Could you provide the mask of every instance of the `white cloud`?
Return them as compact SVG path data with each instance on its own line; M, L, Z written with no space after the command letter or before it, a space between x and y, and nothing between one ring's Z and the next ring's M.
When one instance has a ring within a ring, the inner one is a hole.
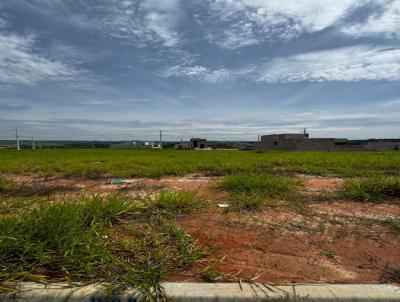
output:
M392 101L385 102L380 106L383 107L396 107L400 106L400 100L394 100Z
M6 33L0 31L0 83L30 85L40 81L57 80L71 80L79 74L78 70L72 67L66 65L60 61L55 60L51 60L39 54L34 53L33 47L34 45L34 38L31 36L25 36Z
M342 30L345 33L354 36L373 36L375 35L384 36L388 38L393 38L395 37L400 38L400 0L375 0L376 3L381 4L383 11L378 11L367 18L366 21L353 25L349 27L343 27Z
M210 10L214 13L212 18L219 18L227 28L221 31L217 29L213 30L209 35L211 41L224 48L233 49L259 43L268 39L290 39L306 32L310 33L322 30L331 26L345 17L350 10L355 7L364 4L368 0L304 0L300 1L296 0L212 0L210 3Z
M122 39L138 46L143 46L155 44L159 44L169 47L176 46L180 41L180 35L177 28L179 24L181 11L179 5L181 0L165 0L161 1L153 0L137 0L133 1L107 0L99 0L90 2L83 0L68 1L56 0L50 1L36 0L32 0L24 4L41 13L46 13L49 17L58 19L69 22L70 24L87 30L99 32L103 34Z
M185 77L193 79L197 79L203 82L213 84L220 83L232 79L234 75L230 70L222 68L223 69L212 69L202 66L179 65L175 65L162 73L162 76L169 77Z
M187 64L175 65L164 72L162 76L169 77L183 77L200 80L200 81L213 84L235 80L252 80L261 83L291 82L310 81L361 81L365 80L378 81L382 80L387 81L400 81L400 48L382 47L373 47L366 45L348 47L304 53L286 57L279 58L275 58L265 63L260 64L237 69L229 69L225 68L215 69L208 67Z
M257 80L261 82L288 82L311 81L351 81L372 80L376 81L380 80L395 81L400 81L400 48L380 47L363 46L347 47L322 51L310 52L282 58L277 58L265 64L257 70Z

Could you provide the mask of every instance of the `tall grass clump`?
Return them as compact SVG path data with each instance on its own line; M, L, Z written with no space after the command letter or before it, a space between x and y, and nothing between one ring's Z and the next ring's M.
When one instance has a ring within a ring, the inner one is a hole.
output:
M174 226L171 220L157 209L152 208L151 203L146 208L142 201L114 196L96 197L85 197L79 200L41 206L37 208L18 212L0 219L0 281L44 280L57 281L104 281L121 289L130 286L138 288L149 298L164 299L163 292L160 284L169 270L191 264L203 255L195 247L195 242L186 232Z
M281 176L271 174L263 173L253 173L240 173L227 176L221 181L217 185L218 188L226 191L230 191L248 193L252 193L256 192L261 193L266 197L283 197L292 192L293 188L298 182L286 178Z
M395 231L399 233L400 233L400 217L398 217L392 221L392 226Z
M249 172L245 173L240 173L227 176L217 184L217 188L229 192L231 196L231 205L237 209L254 209L259 208L264 205L267 199L285 199L289 197L294 193L294 189L296 185L300 185L298 181L292 180L281 176L265 173L256 173Z
M156 203L157 207L169 213L174 214L185 214L189 213L194 210L203 207L207 201L203 198L199 196L194 192L190 191L180 191L162 190L156 197Z
M385 199L391 198L400 197L400 178L393 176L376 176L374 177L363 178L357 179L349 179L345 181L343 192L345 196L355 200L364 201L379 201Z
M4 178L0 176L0 195L8 195L13 193L17 191L18 190L18 186L16 183Z

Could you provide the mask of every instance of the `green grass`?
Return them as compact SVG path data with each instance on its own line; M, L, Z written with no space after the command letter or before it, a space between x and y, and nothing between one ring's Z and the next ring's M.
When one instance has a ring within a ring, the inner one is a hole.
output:
M218 188L226 191L230 191L247 193L258 192L262 193L266 197L283 196L292 190L297 183L296 181L288 179L284 177L276 175L265 173L240 173L227 176L221 181L217 185Z
M69 190L71 190L71 188L63 186L54 186L50 187L38 184L37 183L33 184L18 183L11 180L6 179L0 176L0 197L12 197L10 196L18 197L39 196L43 196L50 195L51 193Z
M168 213L179 214L186 214L196 209L202 208L208 202L203 198L199 197L195 192L187 191L178 191L176 192L168 190L163 190L156 196L156 203L158 207Z
M200 274L203 279L208 282L216 282L221 275L219 271L216 269L214 265L209 265L205 267Z
M0 195L7 195L19 191L17 190L21 188L16 183L6 179L2 177L0 177Z
M32 173L44 175L53 175L59 173L73 176L96 177L103 175L119 177L129 177L142 176L157 177L165 175L182 175L194 172L205 172L217 175L223 175L240 172L297 172L322 175L333 174L345 176L366 176L378 174L396 175L400 177L400 152L393 151L385 152L295 152L277 151L255 152L219 151L198 152L193 151L157 150L101 149L56 149L54 150L23 150L19 152L12 150L0 150L0 173L8 172L17 173Z
M379 201L391 198L400 197L400 177L386 176L376 176L374 177L363 178L357 179L347 179L345 182L343 192L344 196L348 197L355 200L366 201Z
M391 221L391 223L392 227L395 232L400 233L400 217L397 217L397 218Z
M156 201L131 199L124 197L112 196L104 197L94 196L52 204L46 204L36 208L23 210L0 219L0 280L7 281L39 280L44 281L85 281L90 282L101 281L108 282L115 289L122 289L129 286L139 288L148 299L160 300L164 298L160 283L170 271L193 263L204 255L195 247L195 242L186 232L173 225L170 215L178 208L174 207L167 216L160 209L163 198Z
M266 204L269 199L287 199L293 195L295 187L300 184L299 181L289 179L282 176L265 173L254 173L242 173L230 175L223 178L217 185L218 189L229 192L231 196L230 201L231 208L239 210L249 210L258 209Z
M226 210L228 211L232 210L239 211L247 211L258 210L265 206L267 203L267 199L261 194L256 192L248 193L247 193L240 192L235 194L231 194L230 201L230 207Z

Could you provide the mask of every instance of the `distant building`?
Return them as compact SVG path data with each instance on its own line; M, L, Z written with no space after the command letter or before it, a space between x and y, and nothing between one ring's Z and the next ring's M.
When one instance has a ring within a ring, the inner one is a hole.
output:
M208 142L207 139L197 138L191 138L190 141L190 147L193 149L213 149L215 145L216 144L212 142Z
M323 151L356 150L373 150L377 151L392 150L399 150L400 146L400 139L380 139L358 140L350 140L342 138L310 138L308 133L305 132L301 134L286 133L288 134L279 134L265 135L261 136L261 140L257 147L259 149L284 150L319 151L319 150Z
M191 143L189 142L185 142L181 141L183 142L176 143L174 146L176 150L187 150L192 149Z
M159 148L159 144L158 142L150 141L146 141L134 140L132 141L127 141L115 143L112 144L112 148L155 148Z

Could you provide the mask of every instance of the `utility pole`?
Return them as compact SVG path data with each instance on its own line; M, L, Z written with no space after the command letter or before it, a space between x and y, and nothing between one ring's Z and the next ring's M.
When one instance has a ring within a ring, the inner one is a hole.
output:
M38 137L39 149L40 151L42 148L42 143L40 139L40 137Z
M19 151L20 149L20 143L18 133L18 129L15 129L16 135L17 150Z
M111 150L112 146L111 137L109 140L109 147Z
M33 136L32 139L32 150L35 150L35 141Z
M162 147L162 130L160 130L160 141L159 144L161 150Z
M260 134L258 134L257 137L257 143L260 143Z

